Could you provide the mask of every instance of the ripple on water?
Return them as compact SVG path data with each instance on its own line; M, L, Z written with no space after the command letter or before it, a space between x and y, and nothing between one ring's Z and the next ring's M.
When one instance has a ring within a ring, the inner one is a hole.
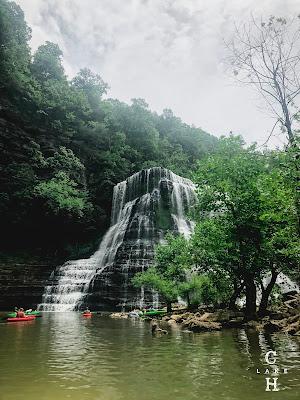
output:
M62 314L46 314L31 325L19 326L0 326L0 354L2 367L0 372L1 394L6 396L3 400L40 400L43 392L43 400L59 400L71 398L73 400L155 400L227 399L234 400L271 399L264 390L264 376L256 375L255 368L264 368L264 353L270 349L277 350L280 365L289 369L289 375L280 376L281 387L280 400L297 399L300 392L299 371L300 365L299 340L283 335L265 335L243 330L231 330L214 333L192 334L173 329L167 336L152 338L148 322L125 320L121 321L95 315L88 321L82 318L80 312ZM22 386L23 390L21 394L14 390L16 379Z

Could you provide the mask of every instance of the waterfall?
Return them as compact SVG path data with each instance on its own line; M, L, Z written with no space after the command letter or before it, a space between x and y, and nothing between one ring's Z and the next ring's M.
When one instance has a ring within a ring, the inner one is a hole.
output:
M69 311L83 307L89 301L96 307L102 302L121 306L137 304L142 305L146 296L144 289L138 292L130 286L130 280L134 274L147 268L153 260L154 246L161 241L168 231L182 233L186 238L192 233L193 225L186 217L187 212L195 200L194 185L190 180L183 178L164 168L156 167L143 170L131 176L114 187L112 204L111 225L102 240L98 250L89 258L67 262L55 270L50 278L50 284L46 287L39 309L46 311ZM157 298L151 294L152 301L157 302Z
M112 261L117 250L117 244L121 242L124 235L133 204L133 202L129 202L123 210L118 216L118 220L107 232L104 236L99 248L89 259L84 259L73 261L69 261L59 268L57 272L52 275L52 279L55 279L55 275L58 275L58 285L50 285L45 288L45 292L43 296L43 302L39 305L39 309L46 311L70 311L74 309L82 303L87 292L91 281L94 275L100 272L106 265Z
M172 172L173 178L173 190L171 200L172 198L172 204L176 211L172 216L178 228L179 233L183 234L185 238L189 237L193 229L193 223L186 218L186 212L185 214L183 199L187 199L186 200L188 207L192 202L194 198L194 190L191 190L191 187L185 184L186 183L182 181L183 177L179 182L175 177Z

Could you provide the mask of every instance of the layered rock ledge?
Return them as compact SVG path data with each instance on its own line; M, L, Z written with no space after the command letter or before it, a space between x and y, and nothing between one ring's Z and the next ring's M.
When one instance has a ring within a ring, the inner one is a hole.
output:
M9 263L0 265L0 286L1 290L0 301L0 310L9 310L14 308L15 306L27 308L36 308L37 304L41 302L41 301L45 286L49 283L49 278L53 269L53 265L41 264L16 264Z

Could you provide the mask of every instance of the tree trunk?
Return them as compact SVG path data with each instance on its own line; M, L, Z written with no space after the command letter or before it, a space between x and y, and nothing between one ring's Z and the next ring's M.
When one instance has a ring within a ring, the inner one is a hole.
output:
M167 302L167 312L170 313L172 312L172 303L171 302Z
M186 295L187 304L187 308L190 309L191 308L190 297L189 292L187 292Z
M290 111L289 111L287 102L284 94L282 88L278 82L278 78L277 71L275 72L274 70L273 75L273 79L274 85L277 91L279 97L278 101L279 100L283 114L284 118L283 122L281 119L281 121L284 125L286 127L289 140L289 143L292 145L294 143L295 139L292 129L292 124L290 115Z
M248 321L256 319L256 286L255 284L253 275L249 274L248 273L245 277L246 296L246 300L245 319Z
M282 106L285 118L285 120L284 124L287 130L289 141L290 144L293 145L295 141L295 138L292 130L292 126L290 117L288 109L284 101Z
M264 290L262 285L262 296L259 308L259 316L263 316L265 315L267 310L269 297L274 286L275 285L278 274L279 273L275 270L272 270L272 275L271 279L269 283L265 289Z
M231 297L229 301L229 302L228 306L230 310L235 310L236 308L236 304L235 304L237 299L240 295L244 287L244 283L243 282L239 285L237 281L235 281L234 284L234 292Z

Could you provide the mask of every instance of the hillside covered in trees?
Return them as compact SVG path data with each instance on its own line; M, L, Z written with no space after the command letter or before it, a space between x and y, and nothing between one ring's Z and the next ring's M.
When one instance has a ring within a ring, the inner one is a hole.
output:
M109 94L109 88L102 78L88 69L82 69L71 81L67 78L62 63L63 55L58 45L48 42L41 45L33 55L30 48L31 31L26 23L22 9L12 1L0 0L0 141L1 145L0 184L0 217L2 229L1 252L2 256L13 254L18 257L33 255L44 258L48 256L60 258L86 256L94 249L109 223L113 186L135 172L147 167L160 165L188 178L196 168L197 162L216 147L217 139L200 129L184 123L167 108L161 115L150 111L144 99L132 99L131 105L104 96Z

